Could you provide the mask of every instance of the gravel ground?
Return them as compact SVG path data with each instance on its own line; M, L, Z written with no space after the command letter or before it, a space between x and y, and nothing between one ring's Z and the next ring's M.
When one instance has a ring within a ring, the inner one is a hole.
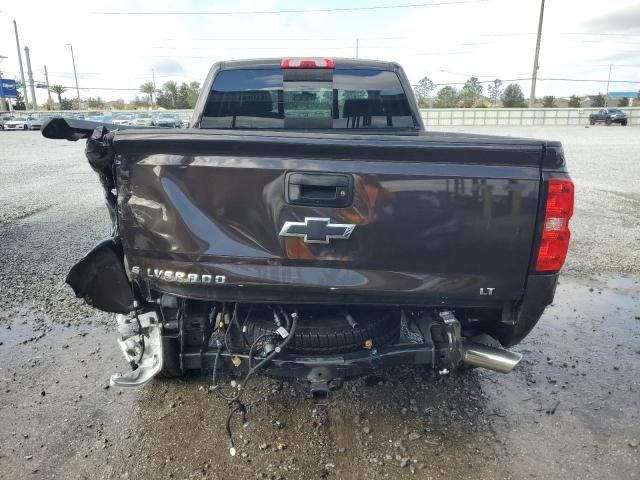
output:
M207 380L204 376L169 382L155 381L141 390L125 391L108 388L109 374L127 369L117 349L112 318L83 306L64 284L64 276L74 261L110 231L98 182L82 157L83 144L45 141L37 132L0 132L0 237L3 258L0 273L0 478L288 478L565 478L569 479L640 478L640 267L639 254L640 170L636 164L640 138L634 128L482 128L473 131L563 140L577 191L571 251L555 300L536 329L516 350L525 354L525 361L508 377L482 370L445 378L408 370L378 381L360 379L332 395L328 408L316 408L293 386L258 377L249 396L251 425L238 429L239 456L229 458L223 427L227 406L206 392Z

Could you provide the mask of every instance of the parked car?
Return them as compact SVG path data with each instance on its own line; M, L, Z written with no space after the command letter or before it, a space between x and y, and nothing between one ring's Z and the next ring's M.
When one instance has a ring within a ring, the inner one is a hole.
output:
M171 113L160 113L157 118L155 123L157 127L181 128L181 122L180 118L177 114Z
M4 130L4 125L6 121L9 121L13 119L13 116L9 115L2 115L4 116L0 116L0 130Z
M4 130L28 130L29 126L27 117L24 117L14 117L10 120L5 121L4 126Z
M176 377L191 371L213 370L214 390L220 392L215 373L223 369L243 378L229 405L236 405L249 377L259 371L300 381L319 399L346 378L379 373L393 365L424 365L443 375L462 366L486 367L507 374L523 357L506 349L520 342L534 327L551 301L568 250L574 191L560 142L460 133L425 132L410 83L399 65L388 62L352 59L263 59L215 63L206 79L189 129L143 132L133 129L120 129L113 136L93 130L94 124L61 120L45 126L43 134L51 138L88 138L86 155L105 190L115 232L73 266L66 279L76 293L97 309L118 314L122 349L133 371L110 378L114 386L139 386L155 376Z
M135 126L155 126L154 115L150 113L137 113L134 118L131 124Z
M113 112L89 112L83 117L87 120L102 123L111 123L113 118Z
M611 109L603 108L589 115L590 125L594 125L598 122L603 122L607 125L610 125L614 123L618 123L622 125L622 126L626 126L628 122L628 117L622 110L618 109Z
M40 130L44 120L44 118L40 116L30 116L28 117L27 118L27 124L29 129L32 130Z
M134 119L134 115L132 114L124 113L126 114L119 114L114 116L111 123L115 124L116 125L132 125Z

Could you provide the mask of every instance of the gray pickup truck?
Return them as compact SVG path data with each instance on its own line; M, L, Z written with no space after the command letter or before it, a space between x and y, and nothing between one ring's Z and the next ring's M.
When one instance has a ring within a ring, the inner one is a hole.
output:
M528 335L554 297L556 283L568 249L574 192L560 142L466 134L426 132L409 83L400 66L390 62L341 59L294 58L221 62L213 66L205 82L188 129L171 130L94 124L80 120L52 119L43 127L46 138L87 139L86 155L103 186L113 223L113 235L100 243L71 269L67 281L77 294L97 309L117 313L122 349L133 370L110 379L115 386L139 386L156 375L173 378L191 372L212 372L215 389L219 370L241 377L236 393L224 395L233 405L250 376L259 371L303 382L318 399L349 378L378 373L394 365L422 365L444 374L466 365L510 372L522 357L508 349Z

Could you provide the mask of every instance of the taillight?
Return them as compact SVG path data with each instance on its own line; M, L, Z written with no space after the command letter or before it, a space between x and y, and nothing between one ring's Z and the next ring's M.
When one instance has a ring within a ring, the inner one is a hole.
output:
M304 68L313 69L332 69L336 66L332 59L322 58L289 58L287 59L282 59L281 64L281 68L286 69Z
M550 179L547 184L547 194L544 223L540 245L538 251L536 266L536 272L559 271L564 263L568 249L570 237L569 221L573 213L574 201L574 183L568 179Z

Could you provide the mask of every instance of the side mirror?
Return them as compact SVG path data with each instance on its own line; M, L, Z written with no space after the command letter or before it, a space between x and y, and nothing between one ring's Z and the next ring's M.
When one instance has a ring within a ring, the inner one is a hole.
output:
M41 128L41 133L45 138L54 139L65 139L71 141L76 141L80 139L89 137L97 125L95 122L86 121L59 117L55 117L45 121Z

